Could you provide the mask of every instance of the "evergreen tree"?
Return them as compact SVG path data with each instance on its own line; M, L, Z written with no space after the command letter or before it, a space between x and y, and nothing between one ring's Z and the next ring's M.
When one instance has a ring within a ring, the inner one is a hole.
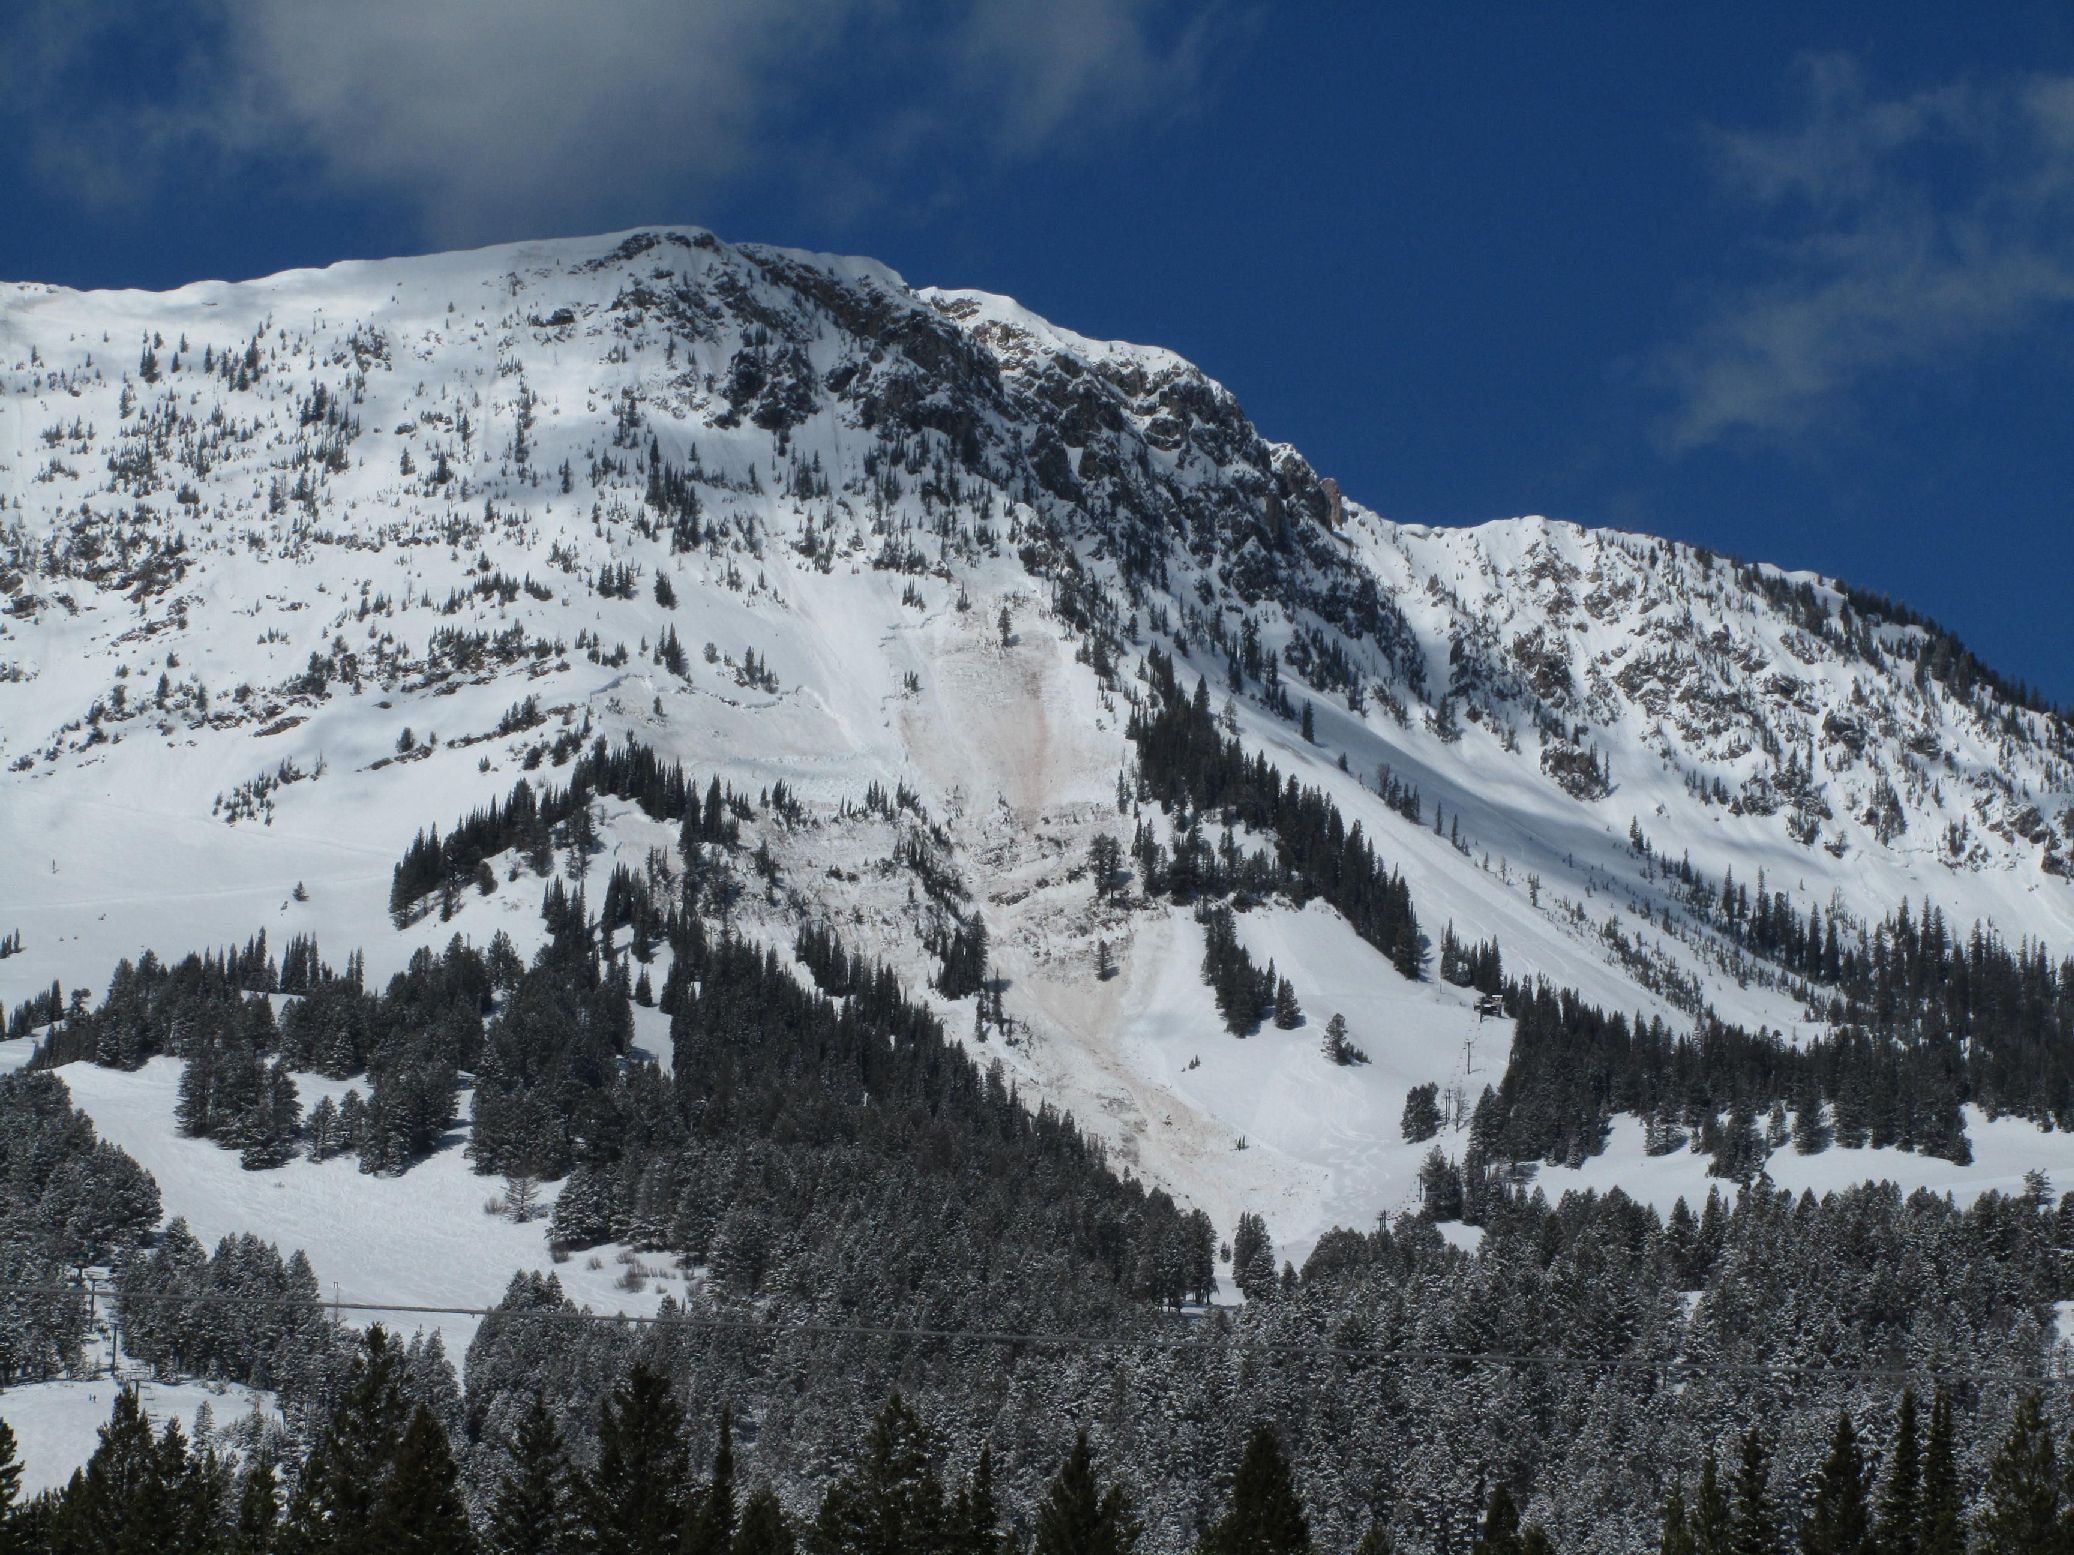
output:
M262 1452L245 1470L240 1488L235 1523L228 1541L229 1555L269 1555L274 1550L281 1509L278 1474L271 1456Z
M735 1487L731 1408L723 1406L711 1480L690 1507L683 1544L685 1555L728 1555L737 1532L739 1511Z
M1500 1479L1492 1490L1480 1532L1472 1548L1471 1555L1521 1555L1523 1547L1519 1515L1508 1486Z
M1955 1430L1951 1400L1941 1388L1933 1401L1931 1423L1922 1458L1922 1479L1915 1555L1965 1555L1964 1502L1957 1478Z
M1803 1086L1796 1105L1791 1139L1797 1152L1804 1155L1817 1154L1827 1149L1831 1141L1831 1135L1818 1086L1812 1078Z
M24 1547L41 1555L95 1555L85 1516L85 1470L76 1468L62 1490L48 1493L20 1510L15 1519L16 1525L28 1524Z
M1918 1555L1922 1470L1915 1395L1912 1388L1905 1388L1897 1409L1894 1442L1888 1457L1884 1482L1881 1488L1874 1546L1879 1555Z
M1354 1555L1393 1555L1393 1547L1386 1528L1379 1520L1371 1520L1361 1539L1355 1547Z
M482 1542L486 1555L564 1555L573 1548L574 1527L571 1473L563 1440L543 1400L536 1394L512 1435L507 1450L511 1461L491 1501Z
M1848 1411L1840 1412L1829 1451L1815 1475L1811 1499L1799 1534L1803 1555L1868 1555L1871 1549L1865 1461Z
M1305 1555L1311 1548L1308 1525L1292 1481L1289 1465L1274 1431L1263 1423L1254 1428L1243 1451L1227 1512L1205 1532L1199 1547L1203 1555Z
M1118 1483L1102 1491L1097 1479L1085 1428L1077 1431L1075 1443L1037 1510L1033 1555L1133 1555L1141 1535L1127 1491Z
M793 1555L795 1545L791 1527L775 1494L768 1486L760 1486L744 1504L740 1522L729 1555Z
M1769 1455L1759 1431L1753 1426L1742 1438L1738 1467L1726 1496L1726 1538L1720 1547L1725 1555L1776 1555L1779 1544L1775 1516L1768 1493Z
M337 1106L329 1096L323 1096L311 1111L306 1122L305 1134L308 1152L312 1160L322 1161L339 1152L341 1145L341 1134Z
M160 1440L161 1467L173 1492L168 1526L172 1531L170 1542L177 1549L210 1552L219 1548L232 1479L228 1468L211 1448L202 1447L190 1453L178 1422L169 1420Z
M2051 1431L2039 1396L2032 1392L2019 1401L2008 1434L1989 1467L1975 1528L1983 1547L2000 1555L2046 1555L2061 1550L2059 1470Z
M1401 976L1414 981L1419 980L1424 960L1424 952L1415 918L1407 903L1392 945L1391 958L1393 966Z
M1368 1055L1350 1039L1347 1023L1343 1014L1336 1013L1328 1020L1323 1040L1323 1049L1327 1057L1335 1063L1344 1066L1368 1062Z
M1262 1217L1251 1211L1241 1212L1232 1241L1232 1259L1234 1282L1249 1300L1260 1299L1271 1292L1276 1278L1272 1240Z
M377 1513L404 1432L405 1412L400 1383L403 1354L379 1324L369 1328L350 1367L345 1388L313 1445L289 1508L283 1546L288 1555L382 1555L388 1548Z
M433 1413L421 1403L414 1408L399 1443L377 1514L377 1526L385 1548L397 1555L473 1555L476 1545L459 1486L459 1474L444 1431Z
M277 1059L274 1064L256 1075L250 1102L225 1130L225 1142L241 1150L241 1165L250 1170L282 1166L292 1157L301 1116L296 1087L285 1059Z
M876 1418L859 1461L827 1490L806 1542L811 1555L938 1555L949 1543L949 1508L934 1465L931 1444L922 1422L896 1393Z
M954 1518L956 1555L1001 1555L1003 1544L1000 1528L1000 1510L994 1484L993 1459L990 1445L983 1444L975 1469L958 1496Z
M215 1078L217 1055L213 1044L203 1041L195 1047L182 1070L178 1084L175 1112L176 1125L183 1134L203 1138L213 1132L212 1094Z
M66 1547L103 1555L156 1555L174 1522L174 1475L186 1465L170 1466L163 1444L154 1438L134 1388L119 1391L108 1422L99 1429L97 1446L82 1472L76 1473L64 1492L58 1517Z
M1414 1143L1432 1139L1439 1131L1443 1122L1438 1103L1438 1082L1429 1082L1411 1088L1407 1095L1401 1119L1401 1133L1405 1141Z
M675 1555L683 1526L690 1470L682 1414L666 1377L638 1363L615 1388L600 1412L597 1464L584 1478L581 1497L587 1548L616 1555Z
M1211 988L1228 1030L1244 1037L1256 1027L1263 1009L1276 1003L1277 979L1271 970L1264 972L1257 968L1237 936L1233 913L1229 907L1219 906L1200 914L1205 929L1202 973L1205 983ZM1185 877L1180 863L1189 850L1177 851L1176 868L1169 874L1176 883ZM1294 1007L1293 987L1288 998Z
M1426 1215L1437 1223L1460 1219L1465 1205L1465 1185L1461 1173L1436 1144L1429 1151L1420 1168L1419 1177L1423 1210Z
M23 1469L18 1454L16 1437L4 1419L0 1419L0 1555L27 1555L31 1545L21 1515L20 1496Z
M1107 899L1114 891L1122 860L1121 844L1113 834L1103 833L1095 838L1089 849L1088 866L1098 898Z
M1302 1014L1292 982L1285 976L1277 981L1274 1002L1274 1023L1278 1029L1289 1030L1296 1029L1302 1022Z
M1696 1543L1687 1514L1681 1486L1674 1481L1666 1497L1662 1515L1662 1530L1659 1546L1659 1555L1696 1555Z
M339 1104L337 1114L337 1128L334 1153L360 1150L366 1136L367 1108L365 1100L358 1089L349 1089Z

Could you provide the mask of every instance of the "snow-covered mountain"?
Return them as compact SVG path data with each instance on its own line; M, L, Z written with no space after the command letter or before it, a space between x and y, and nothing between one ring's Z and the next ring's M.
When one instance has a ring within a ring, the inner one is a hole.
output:
M307 933L383 975L454 934L537 943L539 887L506 874L399 929L389 916L392 869L414 837L556 769L583 738L634 738L742 792L787 794L750 828L771 866L734 921L789 954L797 925L822 920L923 988L946 920L930 881L964 890L984 920L1008 1028L976 1028L972 998L937 1001L1023 1084L1110 1140L1120 1160L1231 1224L1242 1207L1264 1209L1286 1249L1411 1203L1420 1156L1397 1127L1408 1090L1431 1081L1466 1106L1504 1071L1510 1026L1442 976L1405 981L1321 899L1240 914L1243 945L1292 981L1306 1024L1228 1036L1200 976L1204 928L1183 906L1096 891L1087 863L1095 838L1172 824L1132 798L1129 722L1148 649L1173 654L1249 748L1328 797L1408 885L1428 938L1499 943L1508 976L1541 976L1611 1010L1814 1034L1815 996L1706 906L1729 884L1867 935L1904 901L2063 954L2074 948L2074 726L1989 673L1935 626L1828 579L1731 561L1682 544L1528 517L1459 531L1386 521L1251 426L1230 391L1165 350L1084 339L987 293L914 289L882 266L662 229L136 293L0 288L0 931L21 930L21 950L0 960L0 998L104 986L116 958ZM2060 1158L2028 1123L1977 1119L1974 1166L1882 1152L1863 1169L1943 1186L2007 1184ZM671 843L671 830L610 802L589 884ZM155 1143L118 1077L95 1114L167 1181ZM1670 1198L1701 1179L1638 1154L1591 1171ZM1338 1012L1372 1064L1328 1063L1317 1033ZM1834 1156L1799 1166L1811 1182L1857 1170Z

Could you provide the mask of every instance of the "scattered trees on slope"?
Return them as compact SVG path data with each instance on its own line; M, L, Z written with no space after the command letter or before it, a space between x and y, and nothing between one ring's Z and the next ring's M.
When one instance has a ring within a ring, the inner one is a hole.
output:
M1180 819L1171 851L1142 828L1133 849L1148 894L1168 894L1178 901L1210 897L1286 895L1298 903L1319 895L1406 977L1418 978L1426 955L1409 889L1399 874L1385 869L1357 821L1350 826L1325 794L1285 779L1261 754L1249 758L1236 738L1223 734L1209 708L1207 686L1200 679L1192 697L1180 691L1172 659L1156 648L1147 651L1147 704L1134 712L1127 732L1138 748L1140 790ZM1240 854L1228 830L1221 847L1214 847L1201 835L1204 820L1217 818L1271 840L1275 853Z

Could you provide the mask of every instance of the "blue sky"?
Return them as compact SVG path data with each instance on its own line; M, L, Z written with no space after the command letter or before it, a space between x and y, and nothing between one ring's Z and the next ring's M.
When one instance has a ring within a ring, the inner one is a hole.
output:
M1074 329L1171 345L1232 386L1268 435L1293 441L1362 500L1400 519L1459 523L1529 511L1647 530L1850 578L1942 618L2003 671L2074 701L2074 640L2064 604L2074 556L2074 9L2063 4L1405 5L1178 6L1155 0L598 0L355 0L8 0L0 16L0 277L152 287L361 256L669 221L705 224L725 237L875 254L915 281L1002 290Z

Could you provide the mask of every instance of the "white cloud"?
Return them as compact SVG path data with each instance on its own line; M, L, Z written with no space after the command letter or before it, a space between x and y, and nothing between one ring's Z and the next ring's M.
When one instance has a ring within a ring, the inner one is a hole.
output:
M993 99L997 143L1010 152L1033 152L1063 134L1102 127L1120 114L1149 110L1160 114L1186 101L1201 85L1207 50L1224 35L1225 16L1215 7L1202 7L1170 43L1157 43L1147 27L1149 4L1095 0L977 0L953 40L960 82L976 103Z
M811 190L818 180L803 164L819 156L839 170L842 198L948 151L1018 158L1094 129L1172 112L1196 87L1208 24L1174 21L1164 0L721 0L175 0L193 21L189 54L167 66L171 84L145 105L114 103L80 79L96 30L122 26L121 0L33 0L11 30L0 24L0 56L36 45L41 165L91 200L123 199L203 157L237 166L295 166L346 187L403 197L420 212L428 235L456 241L549 227L662 219L739 180L774 177ZM823 99L840 102L856 121L835 126L816 119Z
M752 153L761 106L785 85L776 64L789 56L804 64L829 40L805 0L696 5L677 0L499 0L358 0L348 5L310 4L305 0L227 0L230 84L218 99L201 104L202 126L240 150L258 150L283 132L298 138L324 168L346 181L404 193L419 202L442 232L473 233L514 212L556 219L585 216L602 196L639 198L679 179L721 180L738 172Z
M1721 186L1749 217L1755 281L1725 289L1693 336L1659 355L1654 375L1676 402L1663 434L1672 450L1686 450L1740 435L1794 437L1849 410L1853 392L1881 375L1922 371L2016 336L2074 300L2074 78L2037 77L1987 84L1965 81L1905 97L1876 98L1851 60L1826 55L1801 62L1801 112L1785 130L1715 134L1712 145Z

